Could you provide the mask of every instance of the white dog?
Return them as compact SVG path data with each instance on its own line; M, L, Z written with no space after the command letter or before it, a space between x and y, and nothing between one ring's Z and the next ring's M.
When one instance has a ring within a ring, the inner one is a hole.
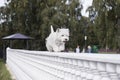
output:
M60 29L58 28L55 33L52 26L51 27L51 31L50 35L46 38L46 44L47 50L53 52L51 51L58 52L63 51L65 48L65 42L68 41L69 41L69 29L65 29L65 28Z

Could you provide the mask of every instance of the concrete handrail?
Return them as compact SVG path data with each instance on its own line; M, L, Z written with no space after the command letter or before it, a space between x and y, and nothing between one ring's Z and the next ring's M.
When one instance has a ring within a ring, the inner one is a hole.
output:
M118 54L98 54L82 53L78 54L78 53L57 52L38 51L23 50L15 49L9 49L8 47L7 52L7 63L10 68L13 72L16 77L17 80L120 80L120 55Z

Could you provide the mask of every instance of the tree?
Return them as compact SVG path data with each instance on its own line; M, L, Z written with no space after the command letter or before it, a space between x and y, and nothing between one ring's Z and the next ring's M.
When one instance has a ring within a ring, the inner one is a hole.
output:
M116 40L118 29L116 26L116 22L119 16L118 13L120 9L119 10L120 2L119 0L96 0L98 1L94 0L93 1L93 5L90 7L89 7L88 11L90 12L89 16L93 23L94 27L94 31L96 34L99 41L99 45L101 45L104 49L104 47L108 48L107 47L112 49L116 49L117 45L116 43L118 42Z
M18 32L28 35L35 38L34 42L32 42L33 49L40 50L45 50L45 38L49 35L50 31L50 25L53 25L54 29L60 28L61 27L65 27L70 29L70 35L71 33L70 42L68 45L73 48L76 47L77 43L79 44L79 43L83 45L82 41L83 39L83 30L82 30L84 26L82 22L83 17L82 19L81 11L82 7L78 0L51 0L53 1L47 0L11 0L6 6L4 10L6 10L6 13L3 13L3 16L6 16L5 19L4 25L7 30L6 32L5 30L6 35Z

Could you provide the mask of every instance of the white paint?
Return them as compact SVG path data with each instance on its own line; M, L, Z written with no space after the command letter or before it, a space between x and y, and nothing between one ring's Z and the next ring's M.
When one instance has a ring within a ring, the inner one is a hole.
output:
M14 75L16 78L16 80L120 80L120 55L118 54L99 54L95 53L93 54L85 53L77 54L73 53L57 52L38 51L21 50L15 49L7 49L7 64L8 66L14 74Z

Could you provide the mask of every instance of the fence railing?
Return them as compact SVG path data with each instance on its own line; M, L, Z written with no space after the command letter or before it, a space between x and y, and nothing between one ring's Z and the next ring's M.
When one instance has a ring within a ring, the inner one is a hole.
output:
M16 80L120 80L120 55L118 54L97 54L82 53L78 54L74 53L55 52L39 51L20 50L16 49L9 49L8 47L7 52L7 63L9 67L13 73L16 78Z

